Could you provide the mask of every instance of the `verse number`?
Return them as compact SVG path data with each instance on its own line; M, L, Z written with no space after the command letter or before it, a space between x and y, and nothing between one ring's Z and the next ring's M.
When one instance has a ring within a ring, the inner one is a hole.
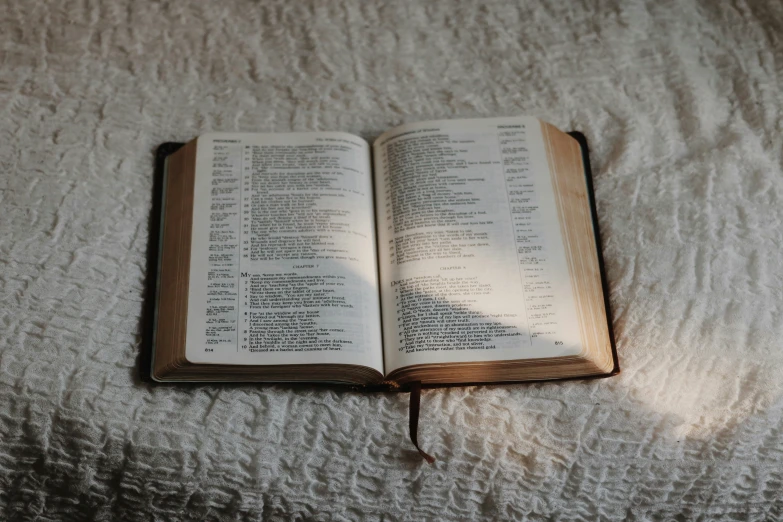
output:
M557 345L563 345L563 342L561 341L555 341L554 344Z

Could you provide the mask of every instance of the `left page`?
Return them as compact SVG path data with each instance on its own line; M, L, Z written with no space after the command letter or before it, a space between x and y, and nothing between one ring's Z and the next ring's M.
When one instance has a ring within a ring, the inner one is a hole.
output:
M352 364L370 367L383 372L381 329L378 290L370 151L367 141L346 133L288 133L284 134L210 134L198 137L188 310L186 358L193 363L248 365L305 364Z

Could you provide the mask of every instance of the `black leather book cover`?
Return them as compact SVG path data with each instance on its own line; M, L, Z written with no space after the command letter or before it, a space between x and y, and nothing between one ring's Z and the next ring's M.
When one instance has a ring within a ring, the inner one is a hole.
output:
M185 143L166 142L157 147L155 156L152 203L149 227L147 266L142 324L142 338L139 370L140 379L145 382L155 383L151 378L152 364L152 354L155 319L155 303L158 280L158 263L161 227L163 186L165 163L167 157L181 148ZM580 131L567 133L579 142L581 149L598 258L606 314L614 366L612 372L601 375L550 380L566 380L603 378L618 374L620 370L613 328L608 286L602 250L587 139ZM441 385L422 385L425 388L478 385L487 383L460 383ZM387 385L358 387L370 391L391 391ZM395 391L405 391L405 387L393 389ZM548 382L539 380L521 382ZM491 384L512 384L508 382Z

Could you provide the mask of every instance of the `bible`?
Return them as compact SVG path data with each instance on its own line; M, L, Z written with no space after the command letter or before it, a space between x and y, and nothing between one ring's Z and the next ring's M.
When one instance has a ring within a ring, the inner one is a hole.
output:
M415 122L388 130L371 144L358 136L339 132L207 134L165 150L153 315L151 377L157 381L240 381L329 383L379 389L528 381L609 376L618 372L586 144L580 133L567 134L534 117Z

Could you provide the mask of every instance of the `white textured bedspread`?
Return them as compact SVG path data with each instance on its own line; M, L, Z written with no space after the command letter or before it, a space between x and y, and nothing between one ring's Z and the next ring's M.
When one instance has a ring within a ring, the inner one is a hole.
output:
M7 0L0 2L0 520L197 520L734 519L783 519L783 8L778 1L437 1L53 1ZM440 460L430 467L417 456L407 438L407 394L365 394L339 390L251 386L152 386L137 379L154 149L163 141L183 141L207 131L343 130L370 138L405 120L520 115L539 116L566 130L582 130L589 138L622 375L594 382L445 389L423 393L420 441Z

